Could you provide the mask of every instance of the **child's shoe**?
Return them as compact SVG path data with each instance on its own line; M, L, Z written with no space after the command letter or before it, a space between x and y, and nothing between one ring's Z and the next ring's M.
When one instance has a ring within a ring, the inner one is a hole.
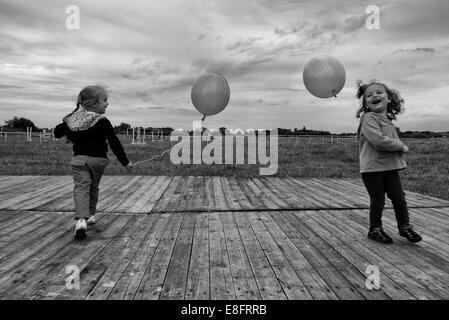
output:
M75 231L74 235L75 239L80 240L85 238L86 237L87 229L87 224L85 219L78 219L75 226Z
M92 225L96 223L95 215L93 215L89 217L87 221L87 225Z
M369 230L368 237L369 239L382 243L389 244L393 243L393 239L383 231L382 227L377 227L379 228L374 228Z
M416 243L422 240L422 237L410 227L411 228L406 228L402 229L399 231L399 235L406 238L409 242Z

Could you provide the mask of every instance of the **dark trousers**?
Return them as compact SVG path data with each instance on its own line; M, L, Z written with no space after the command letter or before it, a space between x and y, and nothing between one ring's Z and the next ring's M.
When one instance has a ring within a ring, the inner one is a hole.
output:
M392 202L399 230L410 227L409 220L409 215L407 205L398 170L393 170L390 171L362 173L362 178L370 197L370 228L381 227L382 225L382 214L385 203L385 193Z

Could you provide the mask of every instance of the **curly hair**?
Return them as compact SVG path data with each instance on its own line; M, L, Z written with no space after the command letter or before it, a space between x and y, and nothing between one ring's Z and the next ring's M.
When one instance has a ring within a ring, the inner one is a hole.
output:
M404 111L404 99L400 95L399 91L394 89L390 89L387 85L374 79L367 83L363 83L361 80L357 80L357 91L355 97L360 100L360 105L358 110L356 114L356 118L360 118L361 114L370 111L366 103L365 93L367 88L375 83L384 87L388 97L390 101L387 105L387 117L391 120L396 120L396 115Z

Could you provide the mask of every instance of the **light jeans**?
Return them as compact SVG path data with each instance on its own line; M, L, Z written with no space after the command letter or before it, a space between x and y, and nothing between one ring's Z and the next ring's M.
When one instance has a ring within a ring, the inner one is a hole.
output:
M75 213L76 211L75 219L85 218L86 219L95 214L98 200L99 190L99 186L101 178L109 161L107 158L94 157L82 155L73 156L71 163L72 167L72 172L74 183L74 191Z

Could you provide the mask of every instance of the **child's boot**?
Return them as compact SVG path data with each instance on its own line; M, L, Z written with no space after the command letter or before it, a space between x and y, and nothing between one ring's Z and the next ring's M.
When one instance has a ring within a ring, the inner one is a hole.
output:
M389 244L393 243L393 239L388 235L385 233L382 227L377 227L375 228L370 228L370 230L368 234L368 238L375 241L382 243Z
M412 243L416 243L422 240L422 238L418 233L414 231L412 227L408 227L399 230L399 235L403 237L407 238L408 241Z

